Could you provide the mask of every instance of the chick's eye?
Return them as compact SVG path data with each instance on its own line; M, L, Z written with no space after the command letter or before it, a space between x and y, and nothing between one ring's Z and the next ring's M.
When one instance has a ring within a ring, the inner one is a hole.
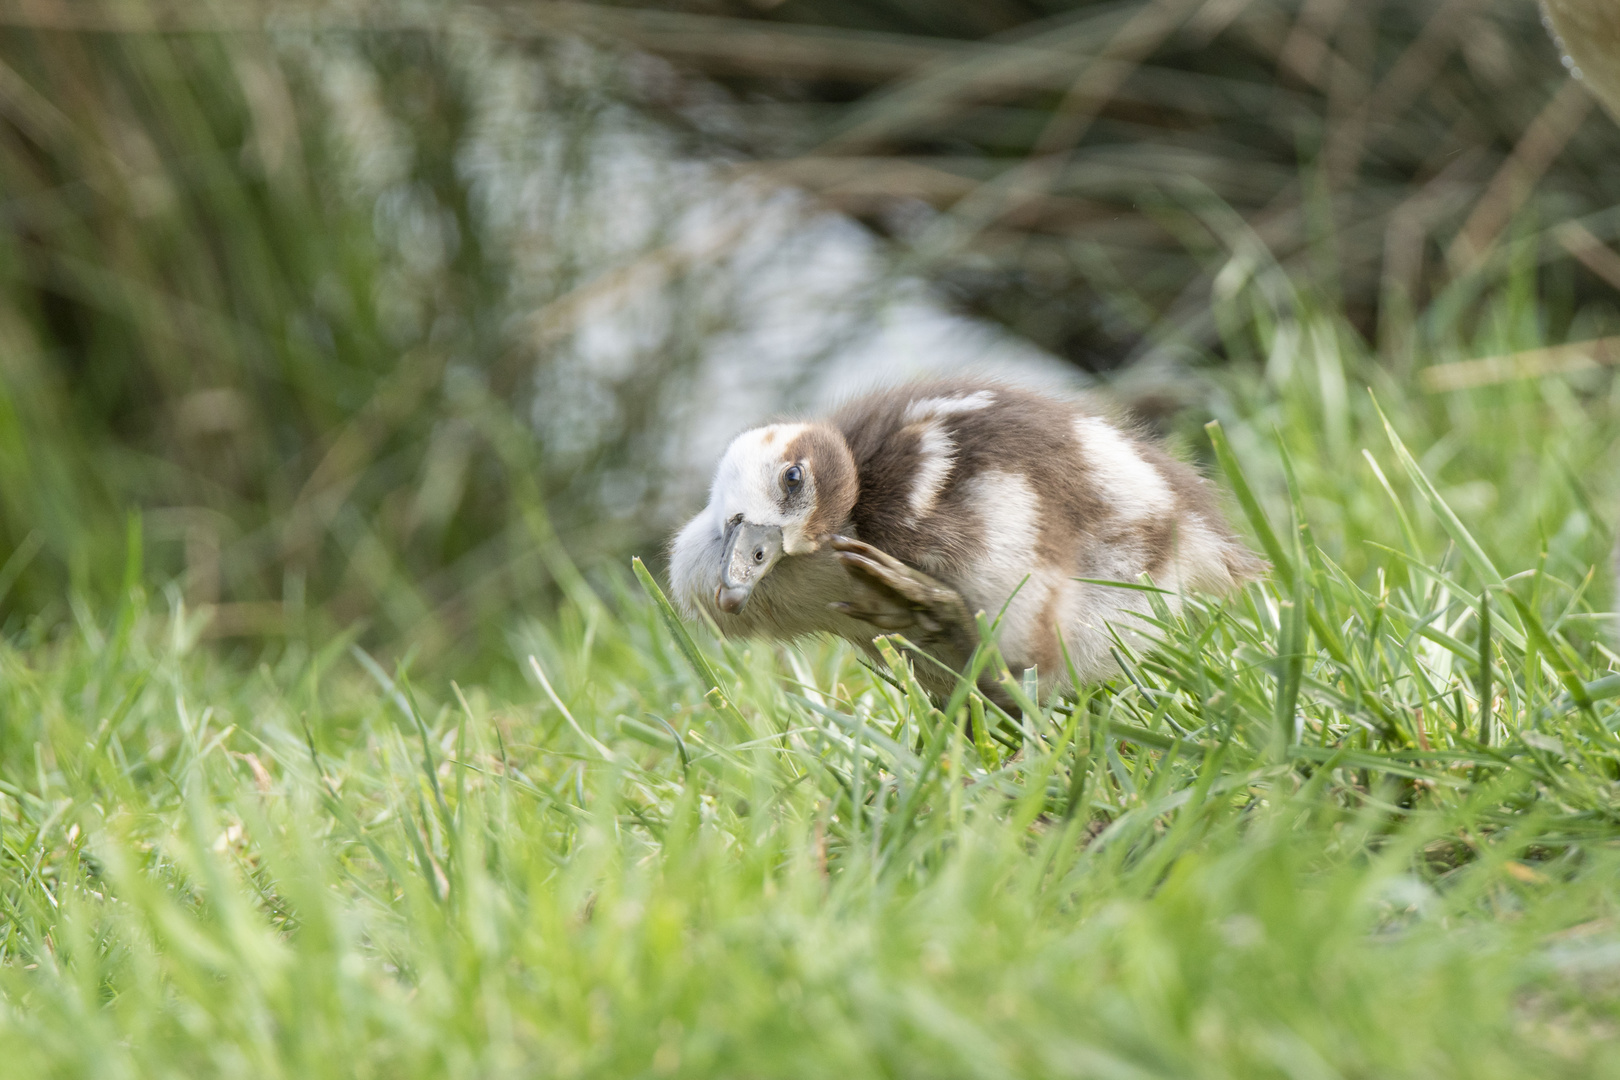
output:
M785 472L783 476L783 480L788 489L796 488L803 482L803 470L801 466L797 465L792 465Z

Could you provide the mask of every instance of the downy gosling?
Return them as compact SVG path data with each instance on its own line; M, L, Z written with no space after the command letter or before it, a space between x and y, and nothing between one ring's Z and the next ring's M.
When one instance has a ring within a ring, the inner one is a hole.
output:
M672 542L673 591L689 617L705 612L726 635L785 639L825 632L851 641L872 656L876 636L897 631L939 662L914 657L914 673L932 695L947 697L979 641L975 612L999 619L996 645L1013 673L1036 668L1043 694L1071 680L1100 680L1116 670L1111 631L1130 641L1150 605L1145 592L1082 580L1135 583L1146 573L1174 610L1187 589L1222 594L1263 572L1265 565L1234 536L1204 479L1154 443L1081 403L990 382L932 382L900 386L851 401L825 420L764 426L736 436L720 460L708 502Z

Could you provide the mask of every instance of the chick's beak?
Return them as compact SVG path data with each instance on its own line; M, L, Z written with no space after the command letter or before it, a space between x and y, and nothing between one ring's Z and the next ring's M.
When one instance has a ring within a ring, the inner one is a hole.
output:
M759 580L765 576L783 554L783 535L780 526L755 524L747 521L738 521L729 526L725 535L721 579L716 595L717 606L726 613L737 614L742 610Z

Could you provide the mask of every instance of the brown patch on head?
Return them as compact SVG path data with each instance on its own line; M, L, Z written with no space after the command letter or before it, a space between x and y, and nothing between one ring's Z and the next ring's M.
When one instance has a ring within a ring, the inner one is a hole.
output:
M767 429L762 437L762 444L768 446L774 443L778 433L774 428Z
M784 448L783 459L786 463L802 463L809 477L808 497L813 500L811 513L804 526L804 536L813 539L836 532L847 531L858 493L856 467L848 446L841 434L833 428L819 424L808 427L792 439Z

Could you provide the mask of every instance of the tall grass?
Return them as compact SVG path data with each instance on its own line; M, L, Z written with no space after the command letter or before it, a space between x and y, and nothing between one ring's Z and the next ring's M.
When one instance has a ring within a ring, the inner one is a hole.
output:
M21 554L4 580L9 626L61 621L67 594L115 595L127 510L142 507L149 572L213 613L209 634L228 637L298 636L364 621L374 643L410 636L429 654L476 656L490 622L556 596L556 518L579 550L597 549L634 525L640 490L630 483L629 510L604 506L597 483L615 470L655 491L663 469L654 422L666 388L684 378L694 349L678 322L668 338L637 345L664 361L582 385L568 380L567 351L605 270L621 274L646 254L591 209L606 147L640 124L623 103L626 74L580 42L506 40L475 11L425 10L380 27L237 7L174 9L135 3L10 9L0 28L0 184L0 325L6 356L0 406L0 546ZM725 329L724 312L694 304L686 316ZM664 206L641 206L654 234ZM649 173L678 163L636 160Z
M8 1063L25 1075L711 1075L1438 1076L1601 1076L1613 1073L1619 666L1602 642L1598 560L1610 537L1580 479L1614 452L1615 402L1547 381L1416 400L1388 381L1371 397L1339 388L1366 372L1327 319L1298 313L1269 380L1240 367L1228 378L1229 406L1209 445L1275 572L1228 603L1155 616L1156 650L1121 654L1121 677L1009 717L975 695L946 715L925 697L900 659L868 670L843 646L712 642L679 623L644 567L573 586L555 620L510 625L507 658L478 686L377 662L346 638L269 650L251 672L198 645L196 617L153 614L132 549L123 605L84 613L69 637L4 645L0 765L0 1035Z

